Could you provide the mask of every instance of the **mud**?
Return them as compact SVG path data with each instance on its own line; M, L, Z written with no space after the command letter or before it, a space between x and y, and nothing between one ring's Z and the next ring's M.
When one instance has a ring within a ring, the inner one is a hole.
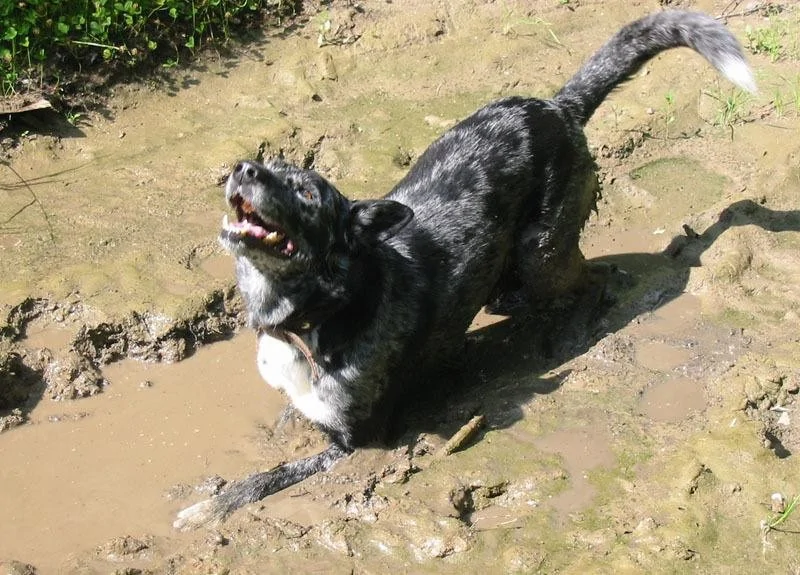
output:
M770 3L771 8L712 0L673 2L469 2L465 1L310 5L304 19L228 56L208 55L163 84L119 86L103 114L87 114L74 126L2 141L5 164L0 172L0 567L11 573L519 572L796 573L800 516L792 515L773 530L772 494L799 494L797 399L800 385L800 174L798 170L800 114L800 15L792 3ZM325 439L302 420L279 418L285 400L259 381L229 261L214 240L224 208L217 181L238 158L277 153L323 172L351 197L382 195L436 136L484 102L507 94L550 96L618 26L665 4L733 15L726 22L750 50L761 92L745 100L690 51L659 56L601 107L586 130L599 166L604 196L584 233L583 250L603 281L599 288L513 318L478 316L469 335L459 391L423 397L390 447L360 451L327 472L246 509L207 531L179 535L170 528L173 513L241 476L321 449ZM450 456L437 455L447 440L477 413L487 421L476 437ZM763 39L774 38L782 50L774 62Z

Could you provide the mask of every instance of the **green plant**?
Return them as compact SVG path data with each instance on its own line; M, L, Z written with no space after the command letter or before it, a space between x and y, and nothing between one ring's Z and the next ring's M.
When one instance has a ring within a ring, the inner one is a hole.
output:
M711 122L714 125L729 129L733 138L734 126L744 123L750 120L750 107L751 95L739 89L734 89L727 92L718 89L714 92L704 91L704 95L711 98L717 102L714 118Z
M787 104L785 95L779 88L775 88L772 99L771 103L774 111L777 117L783 117L785 114Z
M772 62L776 62L784 55L785 49L783 43L784 32L777 27L773 26L766 28L753 29L751 26L747 26L745 33L748 43L749 50L754 54L768 54Z
M665 102L659 113L660 118L664 125L665 137L669 137L669 126L674 123L676 119L675 110L675 93L671 90L665 94Z
M795 115L800 115L800 75L795 75L793 79L782 78L787 85L790 96L790 101L794 106L793 111Z
M502 34L507 35L517 35L517 31L515 30L515 26L530 26L536 28L543 27L556 45L563 47L564 46L552 28L552 24L538 17L514 17L513 11L508 11L506 17L510 21L505 24Z
M768 536L771 531L780 531L779 526L786 522L795 512L800 504L800 494L793 497L789 503L785 505L785 500L781 494L777 494L773 495L773 502L777 497L782 508L774 513L770 518L761 520L760 525L762 548L765 554L769 547ZM795 533L798 531L789 531Z
M782 512L776 514L766 522L766 527L771 530L776 528L787 520L795 511L800 503L800 495L796 495L785 507Z
M48 0L1 0L0 5L0 79L3 95L7 95L19 87L21 80L41 77L65 67L80 68L100 62L112 62L130 66L149 61L162 62L168 59L177 60L182 52L195 50L207 42L230 37L233 26L262 17L264 13L285 14L294 9L294 4L280 0L63 0L59 2Z

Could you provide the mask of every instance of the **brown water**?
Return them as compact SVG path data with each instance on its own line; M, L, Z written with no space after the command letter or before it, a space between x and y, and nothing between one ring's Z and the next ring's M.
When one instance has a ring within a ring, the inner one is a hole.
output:
M796 309L800 309L797 137L800 115L792 104L800 75L796 46L797 12L790 1L768 19L723 0L701 0L691 7L720 16L745 44L748 30L770 29L786 48L777 63L765 54L750 54L761 92L746 100L687 49L656 57L599 108L586 129L603 181L603 198L583 233L587 258L634 254L612 260L637 279L637 287L614 305L627 324L561 369L570 374L557 391L542 391L535 367L510 353L500 357L533 393L517 402L488 379L480 403L517 422L488 418L507 443L480 439L444 465L431 465L399 487L376 522L349 517L327 527L329 503L349 489L356 503L375 486L366 478L387 463L353 458L326 474L267 500L261 514L290 518L313 528L306 536L283 535L242 511L224 525L230 540L219 563L204 563L209 545L192 546L170 530L174 512L192 501L166 500L170 487L213 473L232 478L275 463L283 446L259 448L259 425L271 424L282 401L255 376L252 335L212 346L178 366L113 365L107 373L112 385L99 397L56 405L44 399L31 415L35 423L0 434L0 557L31 561L43 574L118 534L150 534L171 538L161 558L141 567L158 573L369 572L513 572L799 572L795 516L763 546L757 531L774 491L796 494L800 443L796 422L773 430L793 457L775 458L761 434L775 420L762 396L755 422L740 406L765 383L797 381L800 365ZM119 86L109 104L111 119L89 113L80 138L32 136L6 156L16 172L29 181L42 204L17 212L31 201L30 193L10 171L0 167L0 304L16 305L31 295L61 303L75 294L103 320L136 311L175 317L190 293L195 300L229 285L231 261L213 246L224 204L217 180L237 159L283 150L292 162L314 157L314 167L352 197L380 196L407 172L401 156L417 157L442 130L498 95L552 95L587 56L629 19L659 8L659 2L433 2L332 2L291 33L277 34L231 59L220 56L176 73L174 87ZM490 506L476 513L468 551L421 565L403 549L408 540L418 546L443 528L436 502L467 476L508 483L544 505ZM687 224L701 234L730 206L746 199L756 202L696 260L656 256ZM72 334L46 324L29 326L27 347L65 348ZM641 299L654 302L668 288L691 292L639 316ZM734 100L744 119L719 126L720 108ZM394 555L375 550L375 532L393 532ZM312 448L301 432L290 435L301 449ZM632 532L639 525L652 525L645 538ZM331 44L318 45L328 22ZM759 375L773 362L778 378ZM666 98L675 103L666 129ZM106 564L96 572L111 573L119 566ZM796 392L782 395L796 408Z
M702 385L696 381L683 377L673 377L657 383L646 389L640 401L640 408L642 413L654 421L674 423L684 420L693 413L704 410L706 401Z
M614 455L610 448L610 439L600 427L561 430L536 440L535 444L543 451L556 454L562 458L564 470L568 473L570 485L567 489L548 499L548 503L560 515L579 511L591 503L597 491L589 479L589 473L597 468L611 466L614 462Z
M177 537L171 526L174 513L187 502L168 500L167 491L177 484L194 484L201 476L218 474L231 479L265 465L259 453L257 438L260 426L271 425L284 404L280 395L266 386L257 374L253 359L254 335L247 333L200 350L188 361L170 365L141 364L130 360L111 365L103 371L110 384L104 393L84 400L58 403L43 399L30 415L31 423L0 435L0 451L3 463L0 469L0 510L0 555L34 563L44 573L54 572L72 553L84 551L113 537L141 533Z

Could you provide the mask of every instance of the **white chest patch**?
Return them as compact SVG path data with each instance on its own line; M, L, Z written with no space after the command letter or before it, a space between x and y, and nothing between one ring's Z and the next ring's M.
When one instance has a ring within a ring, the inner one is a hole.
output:
M284 340L265 334L260 334L258 340L257 363L259 372L263 379L272 387L283 390L289 397L294 407L300 411L310 420L318 423L331 425L335 419L335 413L331 406L322 401L319 396L317 386L320 382L312 383L312 370L308 361L299 349Z

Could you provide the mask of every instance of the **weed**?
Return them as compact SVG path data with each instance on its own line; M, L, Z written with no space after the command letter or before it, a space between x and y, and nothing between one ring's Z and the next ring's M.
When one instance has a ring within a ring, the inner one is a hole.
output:
M775 88L772 99L771 103L774 111L777 117L780 118L784 116L785 114L787 104L784 93L779 88Z
M762 544L762 551L765 553L770 546L768 542L768 536L771 531L783 531L778 527L788 520L794 513L800 505L800 495L795 495L786 506L784 496L776 492L772 497L773 503L777 502L779 506L774 515L768 519L762 519L760 523L760 528ZM795 530L790 532L797 533Z
M789 98L794 107L793 111L795 115L800 115L800 75L795 75L793 79L782 78L787 85L788 86Z
M73 126L77 126L83 120L85 120L85 115L80 112L68 111L65 116L66 120L69 124Z
M754 54L767 54L772 62L778 61L784 54L784 50L783 40L784 34L780 29L773 27L754 29L748 25L745 31L749 50Z
M46 0L0 1L0 88L4 97L19 89L22 80L53 74L66 65L77 69L94 63L113 62L131 66L144 62L163 62L168 58L176 61L183 51L191 52L217 37L229 38L233 23L237 26L267 14L279 15L295 11L295 4L281 0L91 0L65 0L61 2Z
M513 18L513 12L509 11L506 17L511 20L504 27L502 33L505 35L512 36L523 35L517 33L514 27L520 25L522 26L543 27L556 45L563 48L564 46L552 28L552 24L538 17L531 17Z
M671 90L664 95L665 102L660 111L659 115L664 126L665 137L669 138L669 126L674 123L676 119L675 110L675 93Z
M791 78L780 76L781 84L777 85L772 88L772 96L770 101L770 105L775 115L779 118L786 116L800 117L800 73Z
M717 102L714 117L709 123L729 130L733 139L734 126L748 122L751 118L750 109L751 95L739 89L735 89L725 92L718 87L714 92L707 91L703 91L703 95L711 98Z
M785 506L784 510L771 518L767 523L767 527L770 529L775 529L779 525L785 522L794 512L800 503L800 495L796 495L789 504Z

